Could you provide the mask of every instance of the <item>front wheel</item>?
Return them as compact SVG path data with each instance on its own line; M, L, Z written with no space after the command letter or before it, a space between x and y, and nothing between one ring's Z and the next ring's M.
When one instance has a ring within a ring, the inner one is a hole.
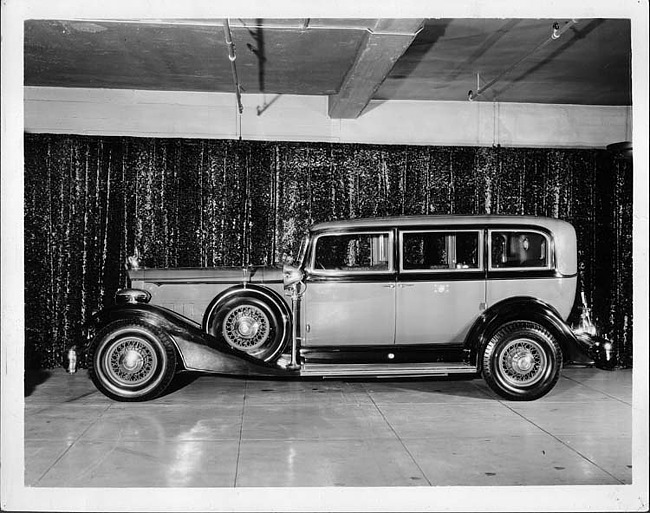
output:
M537 323L529 321L515 321L504 325L496 331L488 343L483 354L483 376L490 388L503 397L512 400L534 400L547 394L557 383L562 365L562 354L560 346L554 336L542 326Z
M173 379L176 368L176 353L173 343L167 334L158 328L137 320L121 320L110 323L99 332L93 341L90 350L90 361L89 374L96 387L107 396L118 401L142 401L152 399L162 393Z

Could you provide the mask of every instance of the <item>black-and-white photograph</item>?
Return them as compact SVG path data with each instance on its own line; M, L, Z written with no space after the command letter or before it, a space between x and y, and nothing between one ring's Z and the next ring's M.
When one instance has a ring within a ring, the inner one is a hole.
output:
M648 4L551 6L527 11L508 4L493 12L487 4L374 6L316 8L199 2L107 6L3 1L2 142L2 507L11 510L132 511L196 509L226 511L648 510L648 201Z

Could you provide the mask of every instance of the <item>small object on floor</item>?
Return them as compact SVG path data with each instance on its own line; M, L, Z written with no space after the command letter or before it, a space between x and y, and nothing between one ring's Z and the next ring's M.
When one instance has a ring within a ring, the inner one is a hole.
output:
M72 374L76 372L77 360L76 348L77 347L73 346L69 349L68 354L68 367L67 371Z

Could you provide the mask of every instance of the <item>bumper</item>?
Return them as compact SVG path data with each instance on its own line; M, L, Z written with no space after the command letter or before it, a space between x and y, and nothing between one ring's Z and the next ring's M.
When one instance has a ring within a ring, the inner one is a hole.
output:
M609 370L613 369L616 365L616 356L613 343L604 337L588 335L589 334L581 334L576 336L576 340L581 350L592 360L594 365L599 368Z

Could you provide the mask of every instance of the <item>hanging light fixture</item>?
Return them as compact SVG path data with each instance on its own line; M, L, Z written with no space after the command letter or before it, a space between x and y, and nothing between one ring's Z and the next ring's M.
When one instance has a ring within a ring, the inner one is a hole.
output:
M623 141L617 143L609 144L606 149L613 154L615 158L626 160L632 160L632 150L633 146L631 141Z
M533 54L551 42L560 38L562 34L568 30L572 26L577 23L577 20L572 19L560 27L559 23L555 22L552 27L552 32L550 36L530 51L521 57L514 63L482 87L477 87L476 91L469 90L468 94L468 100L472 101L482 94L500 80L503 76L507 74Z

